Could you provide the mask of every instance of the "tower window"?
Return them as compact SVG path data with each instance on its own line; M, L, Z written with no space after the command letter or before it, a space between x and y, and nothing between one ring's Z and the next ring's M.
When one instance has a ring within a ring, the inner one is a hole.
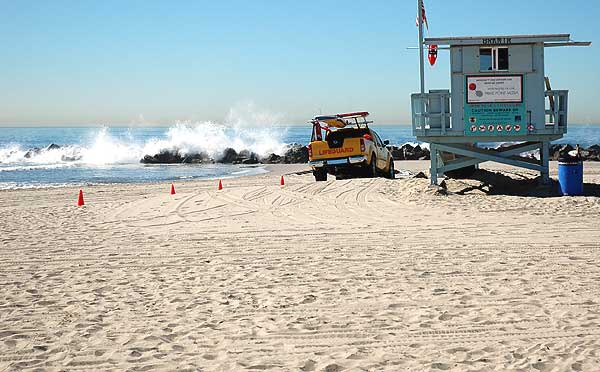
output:
M480 71L509 71L509 56L508 47L495 47L493 48L480 48Z

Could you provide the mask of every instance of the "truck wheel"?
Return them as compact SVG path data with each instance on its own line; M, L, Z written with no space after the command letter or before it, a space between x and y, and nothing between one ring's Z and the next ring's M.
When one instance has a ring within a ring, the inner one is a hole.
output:
M327 173L326 169L322 168L321 169L317 169L313 171L313 174L315 178L315 181L319 182L323 181L327 181Z
M390 162L387 174L386 173L387 178L391 179L395 179L395 173L394 162L393 158L390 158Z
M378 172L376 163L377 163L376 155L374 154L372 154L371 161L367 172L367 176L370 178L378 177L377 176Z

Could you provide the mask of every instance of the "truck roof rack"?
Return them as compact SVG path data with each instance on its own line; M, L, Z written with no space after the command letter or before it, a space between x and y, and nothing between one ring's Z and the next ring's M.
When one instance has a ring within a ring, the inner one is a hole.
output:
M369 112L352 112L350 113L345 113L332 115L316 116L311 122L312 124L320 122L324 122L326 124L330 127L343 128L349 125L356 125L360 128L361 126L368 127L368 124L373 122L371 121L367 121L366 117L369 116Z

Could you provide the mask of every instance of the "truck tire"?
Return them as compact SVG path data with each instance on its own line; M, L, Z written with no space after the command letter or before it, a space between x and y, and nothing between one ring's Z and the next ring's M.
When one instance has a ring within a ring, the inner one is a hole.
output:
M388 172L386 173L386 177L390 179L395 179L395 174L394 161L391 157L388 169Z
M313 171L313 174L315 178L315 181L319 182L326 181L327 181L327 172L325 168L320 168L322 169L317 169Z
M369 164L367 172L367 177L372 178L377 177L378 172L377 167L377 162L376 155L374 154L372 154L370 163Z

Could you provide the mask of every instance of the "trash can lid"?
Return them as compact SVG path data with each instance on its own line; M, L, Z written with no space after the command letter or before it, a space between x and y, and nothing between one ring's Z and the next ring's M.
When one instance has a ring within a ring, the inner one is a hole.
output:
M560 154L558 161L559 161L559 164L566 164L575 165L581 163L581 157L575 153L575 155L573 155L569 153L562 153L564 154Z

